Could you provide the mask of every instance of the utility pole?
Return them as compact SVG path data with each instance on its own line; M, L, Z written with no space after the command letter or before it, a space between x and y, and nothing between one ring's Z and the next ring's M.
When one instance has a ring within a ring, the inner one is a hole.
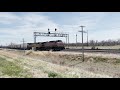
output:
M68 35L68 50L69 48L69 33Z
M76 49L77 47L77 33L76 35Z
M83 61L84 63L84 50L83 39L83 32L86 32L84 31L83 31L83 27L86 27L84 26L80 26L82 30L82 31L78 31L81 32L82 32L82 49Z
M13 46L12 45L12 41L10 47L11 47L10 50Z
M23 44L24 54L25 56L25 48L24 44L25 42L23 37L23 42L22 40Z
M34 43L36 43L36 33L34 31Z
M87 48L88 46L88 29L87 31Z
M66 48L67 46L67 35L66 37Z

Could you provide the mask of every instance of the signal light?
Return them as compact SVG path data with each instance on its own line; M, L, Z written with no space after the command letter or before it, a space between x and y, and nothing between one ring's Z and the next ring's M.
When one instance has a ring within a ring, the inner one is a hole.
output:
M55 32L57 30L55 27Z

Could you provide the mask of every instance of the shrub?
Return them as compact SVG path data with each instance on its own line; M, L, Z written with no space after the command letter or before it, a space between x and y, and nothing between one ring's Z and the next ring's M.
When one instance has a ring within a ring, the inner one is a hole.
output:
M58 74L54 72L48 72L48 77L53 77L54 78L58 76Z
M95 46L94 46L90 49L94 50L95 48Z

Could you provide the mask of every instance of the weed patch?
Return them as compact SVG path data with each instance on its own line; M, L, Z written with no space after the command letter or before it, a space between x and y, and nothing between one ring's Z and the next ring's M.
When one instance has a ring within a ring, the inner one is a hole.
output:
M4 76L5 75L6 75L14 77L14 76L17 77L32 77L30 75L24 74L23 73L23 72L26 73L25 69L24 71L23 68L10 61L7 61L6 58L0 57L0 70Z
M58 76L58 74L54 72L48 72L48 77L53 77L54 78Z
M49 78L61 78L63 77L59 74L53 71L46 71L43 73L47 73Z

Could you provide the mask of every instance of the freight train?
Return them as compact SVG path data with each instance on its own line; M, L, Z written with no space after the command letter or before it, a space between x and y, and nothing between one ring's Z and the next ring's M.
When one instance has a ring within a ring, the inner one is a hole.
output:
M25 50L23 49L28 50L32 50L30 49L35 48L35 50L45 50L50 51L48 50L57 51L64 50L65 48L65 47L64 43L60 40L58 40L54 41L43 42L31 43L26 43L23 45L24 44L20 44L14 45L16 44L12 45L9 45L8 48L11 49L16 49Z

